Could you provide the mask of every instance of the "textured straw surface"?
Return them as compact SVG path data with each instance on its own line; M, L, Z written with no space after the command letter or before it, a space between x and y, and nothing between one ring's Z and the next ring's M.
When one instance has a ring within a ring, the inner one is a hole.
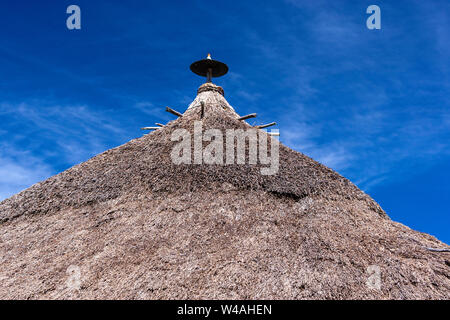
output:
M304 155L280 145L280 168L277 175L261 176L258 165L174 165L169 155L175 142L170 141L171 132L180 127L193 132L193 120L200 120L200 100L205 102L203 129L251 128L247 123L237 120L237 115L218 90L202 90L182 117L171 122L163 128L110 150L34 186L0 203L0 298L40 299L44 298L183 299L443 299L450 299L450 254L446 252L430 252L426 247L443 248L449 247L429 235L417 232L391 220L373 200L342 176ZM377 265L381 272L380 290L366 285L370 275L367 267ZM69 278L68 267L80 269L80 288L68 285Z

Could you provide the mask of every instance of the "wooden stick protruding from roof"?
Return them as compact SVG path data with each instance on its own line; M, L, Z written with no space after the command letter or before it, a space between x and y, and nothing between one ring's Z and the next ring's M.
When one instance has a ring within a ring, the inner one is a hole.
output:
M172 109L168 107L166 107L166 111L170 113L179 117L183 116L182 115L181 113Z
M427 248L427 250L437 252L450 252L450 249L448 248Z
M271 126L276 125L276 122L272 122L272 123L261 125L256 126L256 128L263 129L261 128L266 128Z
M161 127L145 127L141 128L141 130L156 130L160 128Z
M254 118L258 115L255 113L251 113L253 114L250 114L243 116L237 119L240 120L245 120L250 118Z
M155 123L156 125L160 127L164 127L164 125L160 123Z
M205 112L205 105L204 101L201 101L200 104L201 104L200 117L202 119L203 119Z

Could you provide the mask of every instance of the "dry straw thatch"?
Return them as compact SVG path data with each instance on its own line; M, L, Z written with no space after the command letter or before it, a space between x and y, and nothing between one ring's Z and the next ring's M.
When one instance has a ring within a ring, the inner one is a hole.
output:
M280 170L275 176L262 176L257 165L174 165L169 155L174 143L170 141L171 132L178 128L193 129L193 120L199 120L201 101L205 102L203 128L250 128L247 123L237 120L237 115L218 90L209 84L202 86L197 97L182 117L147 135L110 150L34 186L0 203L0 298L31 299L100 299L385 299L450 299L450 256L448 252L433 252L425 248L449 248L445 244L426 234L414 231L391 220L373 200L342 176L308 157L280 145ZM378 266L381 273L379 289L368 285L370 266ZM67 285L73 268L79 270L79 282L76 287Z

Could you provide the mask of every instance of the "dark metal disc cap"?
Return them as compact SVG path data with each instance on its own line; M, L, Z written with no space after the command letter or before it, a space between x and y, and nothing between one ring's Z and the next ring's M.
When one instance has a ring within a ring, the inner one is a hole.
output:
M228 66L225 64L219 61L210 59L211 58L207 59L200 60L195 62L191 64L190 68L192 72L200 76L202 76L206 77L208 73L208 70L211 69L212 73L212 77L219 77L225 75L228 71Z

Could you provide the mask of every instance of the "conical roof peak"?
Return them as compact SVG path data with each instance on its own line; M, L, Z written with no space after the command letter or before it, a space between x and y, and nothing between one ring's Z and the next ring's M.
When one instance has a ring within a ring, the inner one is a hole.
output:
M197 108L202 106L202 101L206 106L215 107L221 108L232 112L234 116L238 116L233 107L227 101L224 96L224 92L223 88L210 82L206 82L199 87L197 91L197 95L193 102L187 108L186 112Z
M224 91L222 87L214 84L211 82L207 82L203 84L198 88L197 93L198 94L202 92L211 91L220 93L223 97L224 95Z

